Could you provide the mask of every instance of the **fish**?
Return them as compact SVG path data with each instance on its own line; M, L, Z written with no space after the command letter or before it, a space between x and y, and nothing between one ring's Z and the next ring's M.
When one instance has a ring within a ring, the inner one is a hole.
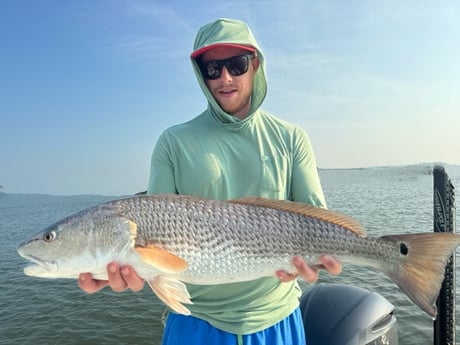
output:
M421 233L395 234L369 238L359 222L342 213L297 202L251 197L225 201L211 200L183 195L159 194L133 196L110 201L77 212L41 230L18 246L19 255L33 262L23 270L26 275L45 278L77 278L81 272L90 272L95 279L107 279L106 265L114 260L123 265L131 265L138 275L146 281L158 298L178 314L191 315L187 305L193 303L186 284L211 285L249 281L265 277L274 277L277 270L283 269L289 272L295 272L292 262L293 257L300 256L310 265L318 265L320 256L324 254L331 256L343 263L369 267L384 273L420 308L435 319L437 312L435 303L443 280L446 264L460 242L460 236L452 233Z

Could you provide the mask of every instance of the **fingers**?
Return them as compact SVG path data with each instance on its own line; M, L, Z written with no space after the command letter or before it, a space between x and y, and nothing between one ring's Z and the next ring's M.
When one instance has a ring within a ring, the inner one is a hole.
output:
M144 280L138 276L131 266L120 266L117 262L113 262L108 264L108 270L109 284L113 291L118 292L124 291L129 288L135 292L142 290L144 284Z
M303 258L302 258L298 256L294 257L292 262L296 269L299 276L307 282L309 283L313 283L317 281L319 274L319 272L317 268L307 265Z
M280 281L284 282L288 282L293 280L297 278L297 274L295 273L290 273L286 271L282 270L278 270L276 273L277 276Z
M125 290L129 287L128 285L122 276L121 273L120 265L116 262L112 262L108 264L107 269L108 278L109 284L108 284L114 292L121 292Z
M78 284L81 289L90 294L97 292L108 285L115 292L122 292L129 288L135 292L142 290L144 284L144 280L138 276L131 266L121 266L115 262L110 262L107 267L108 280L95 280L90 273L81 273L78 280Z
M121 273L123 278L130 289L134 292L138 292L143 289L144 283L144 279L143 279L137 275L137 273L133 270L131 266L124 266L122 267L121 268Z
M102 280L95 280L93 279L91 274L89 273L83 273L79 275L78 284L78 286L84 291L89 294L92 294L100 290L105 287L108 283L108 281Z
M341 263L332 257L328 255L321 255L320 258L321 263L328 272L329 274L334 275L338 275L342 272L342 267Z
M280 270L276 272L277 277L283 282L287 282L291 281L295 279L299 276L307 282L312 283L316 282L319 276L319 270L324 269L328 271L331 275L337 275L341 273L342 268L341 264L337 260L332 257L328 255L320 255L320 264L310 266L304 261L302 257L297 256L293 258L292 263L296 269L297 273L290 273L284 270Z
M317 280L318 276L318 268L308 266L302 257L295 256L292 261L293 264L296 269L297 273L290 273L284 270L280 270L276 272L277 277L283 282L287 282L291 281L295 279L299 276L307 282L309 283L313 283Z

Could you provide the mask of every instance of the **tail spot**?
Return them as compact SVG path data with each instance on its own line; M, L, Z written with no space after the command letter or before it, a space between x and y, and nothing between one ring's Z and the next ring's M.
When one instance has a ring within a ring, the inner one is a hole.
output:
M409 250L408 249L407 245L404 243L400 243L400 253L404 255L407 255Z

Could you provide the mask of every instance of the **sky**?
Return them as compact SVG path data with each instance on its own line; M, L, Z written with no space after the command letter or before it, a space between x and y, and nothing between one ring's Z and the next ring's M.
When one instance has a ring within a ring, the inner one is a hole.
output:
M189 58L196 33L200 26L220 17L240 19L247 22L263 50L267 66L268 92L263 109L305 129L312 142L319 168L353 168L438 162L460 164L460 1L403 0L279 0L194 1L124 0L1 0L0 5L0 183L9 193L41 193L61 195L87 194L126 195L145 190L148 182L151 153L158 137L166 128L193 118L205 109L206 102L193 73Z

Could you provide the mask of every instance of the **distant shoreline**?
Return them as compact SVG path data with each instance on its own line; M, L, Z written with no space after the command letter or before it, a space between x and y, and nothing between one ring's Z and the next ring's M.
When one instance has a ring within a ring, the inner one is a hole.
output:
M404 168L421 168L419 167L434 168L435 166L452 167L460 167L460 165L458 164L454 164L442 162L428 162L424 163L418 163L402 165L385 165L377 166L355 167L340 167L328 168L318 167L318 170L354 170L377 169L385 169L390 168L388 169L397 168L397 169Z

